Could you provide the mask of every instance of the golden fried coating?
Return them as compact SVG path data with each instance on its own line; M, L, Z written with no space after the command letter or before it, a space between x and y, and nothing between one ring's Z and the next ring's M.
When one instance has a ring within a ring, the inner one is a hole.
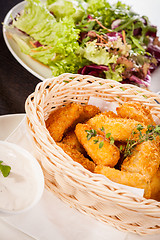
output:
M146 125L151 125L155 124L154 120L153 120L152 116L148 107L140 104L141 103L130 102L126 102L121 105L116 109L119 117L130 119L133 119L140 122L145 124Z
M117 183L127 185L133 187L140 188L145 190L144 193L144 197L149 198L150 198L151 193L150 186L150 182L147 177L138 173L134 173L126 172L121 171L114 168L106 167L108 166L97 165L95 168L95 173L101 174L104 175L112 181L116 182Z
M155 175L153 177L151 181L151 197L149 197L155 200L160 201L160 168L159 168Z
M83 112L81 114L79 123L80 121L81 123L86 121L93 117L97 114L101 112L98 107L91 105L83 105Z
M95 116L95 115L100 113L101 112L98 107L91 105L82 105L83 110L80 115L80 116L75 123L73 127L72 125L73 129L76 125L76 124L81 123L83 123L87 121L91 118Z
M95 165L94 162L91 161L83 156L83 154L82 154L78 151L72 147L66 144L59 142L61 143L57 143L57 145L61 147L65 153L69 155L74 161L79 163L85 168L92 172L94 172Z
M48 119L46 121L46 126L52 137L55 141L60 142L62 139L65 132L69 129L73 129L78 122L83 122L88 120L95 115L100 112L99 108L96 107L91 105L85 105L83 106L79 104L75 103L72 103L68 104L64 107L62 107L54 111L50 114Z
M111 111L106 111L101 114L103 114L110 118L118 118L118 115L115 113Z
M87 124L80 124L80 123L76 125L75 132L77 137L79 141L83 146L88 154L96 164L100 164L110 166L112 167L116 165L119 159L120 155L120 153L118 149L115 145L110 144L110 142L109 141L104 139L105 138L99 135L97 136L92 136L91 139L88 140L87 138L87 134L89 134L85 131L90 131L92 128ZM102 142L103 142L103 146L101 147L99 147L99 143ZM98 141L96 144L95 141Z
M159 167L160 163L160 156L159 149L155 143L156 142L152 141L148 140L149 141L143 142L141 143L136 146L131 155L126 158L123 162L121 166L121 170L124 171L126 171L134 173L139 173L144 175L148 177L149 178L153 177L154 175L157 171Z
M76 151L78 151L84 155L86 155L86 151L85 150L78 140L76 135L74 131L75 130L70 130L72 131L67 132L65 136L62 141L62 143L66 144L76 149L78 150Z
M140 124L139 122L132 119L115 118L111 118L103 114L99 114L89 120L87 123L88 124L100 134L104 135L104 132L106 133L111 133L111 135L114 139L116 141L122 141L126 142L130 137L133 130L139 124ZM104 131L103 133L100 129L103 127L104 129Z
M51 135L54 140L58 142L62 140L63 135L69 127L71 127L74 123L80 116L80 115L83 111L83 107L80 105L75 103L71 103L62 108L57 109L50 114L48 119L46 121L46 126Z

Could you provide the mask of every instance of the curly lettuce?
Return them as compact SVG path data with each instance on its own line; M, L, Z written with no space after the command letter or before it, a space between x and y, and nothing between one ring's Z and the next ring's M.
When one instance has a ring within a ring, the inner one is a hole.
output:
M87 13L91 15L93 18L97 18L107 27L111 27L112 22L116 19L129 19L132 15L133 17L134 13L130 11L130 7L128 5L124 4L119 1L116 3L111 5L110 3L105 0L88 0L87 2L88 4Z
M48 3L48 7L49 11L53 12L53 13L57 20L58 19L63 19L65 17L70 17L76 22L80 21L85 13L86 7L86 3L84 1L80 0L79 1L73 0L59 0L55 1L55 0L53 1L49 1Z
M118 56L119 55L113 55L113 54L108 52L105 48L97 46L96 45L94 41L89 43L88 43L85 45L87 46L82 49L81 48L81 53L83 56L85 58L94 63L98 65L105 65L107 66L111 64L112 63L116 63Z
M63 51L67 53L72 52L79 47L77 41L79 33L79 29L75 29L75 25L72 19L70 18L71 19L66 18L61 21L57 22L55 18L40 1L35 0L37 1L26 0L29 2L28 3L25 8L23 13L15 20L13 21L13 25L22 31L23 31L42 44L42 45L51 47L56 51L54 52L63 53Z
M22 51L27 54L54 70L54 75L62 74L66 69L70 72L76 72L77 69L82 66L80 61L77 56L75 52L79 47L78 41L79 35L79 30L75 28L75 24L73 19L65 17L62 22L62 20L57 21L53 15L52 15L46 7L46 5L37 0L26 0L29 2L25 7L24 11L17 18L13 20L13 26L26 33L30 36L31 43L33 41L32 47L28 40L26 43L24 39L15 39L18 41ZM34 41L37 41L42 45L39 47L34 46ZM57 69L59 65L59 72Z
M108 71L105 71L105 75L106 79L114 79L116 81L120 81L118 82L122 81L122 73L123 73L125 68L124 67L124 66L119 64L118 66L117 64L113 72L112 68L111 70L111 66Z

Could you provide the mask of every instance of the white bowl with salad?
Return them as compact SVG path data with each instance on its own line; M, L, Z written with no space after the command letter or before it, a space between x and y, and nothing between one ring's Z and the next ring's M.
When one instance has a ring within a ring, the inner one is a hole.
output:
M43 80L51 75L56 76L66 72L97 76L108 79L113 79L125 83L135 84L141 87L149 88L151 80L151 74L159 67L160 61L160 43L157 34L157 27L152 25L146 16L141 16L133 11L131 7L120 1L114 4L111 4L105 0L48 0L42 2L38 0L26 0L26 2L13 17L8 15L4 25L4 29L17 44L24 55L29 56L33 59L41 63L42 72L46 72L39 78Z
M44 178L42 170L39 164L35 158L27 151L21 147L15 144L4 141L0 141L0 154L1 152L0 161L0 216L10 215L17 214L24 212L30 209L37 204L41 197L44 189Z

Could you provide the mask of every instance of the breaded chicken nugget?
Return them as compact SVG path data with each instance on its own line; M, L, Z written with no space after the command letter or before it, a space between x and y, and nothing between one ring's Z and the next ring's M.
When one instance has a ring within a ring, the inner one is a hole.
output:
M85 168L92 172L94 172L95 165L94 162L91 161L83 156L83 154L82 154L78 151L72 147L66 144L62 143L57 143L57 145L61 147L65 153L69 155L74 161L79 163Z
M160 201L160 167L158 170L151 180L151 197L149 197L155 200Z
M116 141L122 141L126 142L130 137L132 132L136 127L139 123L140 124L139 122L132 119L115 118L111 118L103 114L99 114L89 120L87 123L88 124L100 134L104 135L104 133L105 131L105 134L110 133L111 133L111 135L114 139ZM103 133L100 129L102 129L103 126L104 131ZM136 138L136 135L135 136Z
M74 130L67 132L65 136L62 141L62 143L66 144L76 149L78 150L76 151L78 151L84 155L86 155L86 151L85 150L78 140L76 135L74 131Z
M74 128L75 128L76 124L81 123L83 123L87 121L91 118L95 116L95 115L100 113L101 112L98 107L91 105L82 105L83 110L80 115L76 122L75 122L74 126L71 127Z
M133 119L140 122L145 124L146 125L151 125L155 124L154 120L153 120L152 116L148 107L143 105L139 103L131 102L126 102L128 103L124 103L118 107L117 107L116 111L117 109L118 116L124 118Z
M54 140L58 142L62 140L63 135L69 127L71 127L74 123L80 116L80 115L83 111L83 107L80 105L75 103L71 103L62 108L57 109L50 114L48 119L46 121L46 126L51 135Z
M124 171L135 173L139 173L144 175L148 177L148 178L152 178L157 171L159 167L160 163L160 156L159 149L157 146L154 141L152 141L148 140L137 145L133 151L131 155L124 159L124 160L121 166L121 170Z
M91 105L83 105L83 112L81 114L79 123L80 121L81 123L86 121L93 117L97 114L101 112L98 107Z
M144 195L144 197L149 198L150 198L151 192L150 187L150 183L149 179L145 176L138 173L134 173L126 172L121 171L114 168L106 167L108 166L97 165L95 168L95 173L101 174L104 175L112 181L116 182L117 183L127 185L133 187L140 188L145 190Z
M103 137L99 135L97 136L92 136L89 140L87 136L89 131L93 129L87 124L77 124L75 130L76 135L79 141L83 146L88 154L96 164L100 164L110 166L112 167L116 165L119 159L120 155L120 153L118 149L115 145L110 144L110 142L109 141L104 139ZM99 145L101 142L101 148L100 145Z
M101 114L103 114L110 118L118 118L118 115L115 113L111 111L106 111Z

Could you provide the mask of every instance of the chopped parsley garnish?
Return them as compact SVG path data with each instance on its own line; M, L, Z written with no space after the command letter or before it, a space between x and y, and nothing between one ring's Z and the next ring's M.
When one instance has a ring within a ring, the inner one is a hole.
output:
M11 168L11 167L7 165L3 165L3 163L2 165L3 161L0 161L0 170L4 177L7 177L9 175Z

